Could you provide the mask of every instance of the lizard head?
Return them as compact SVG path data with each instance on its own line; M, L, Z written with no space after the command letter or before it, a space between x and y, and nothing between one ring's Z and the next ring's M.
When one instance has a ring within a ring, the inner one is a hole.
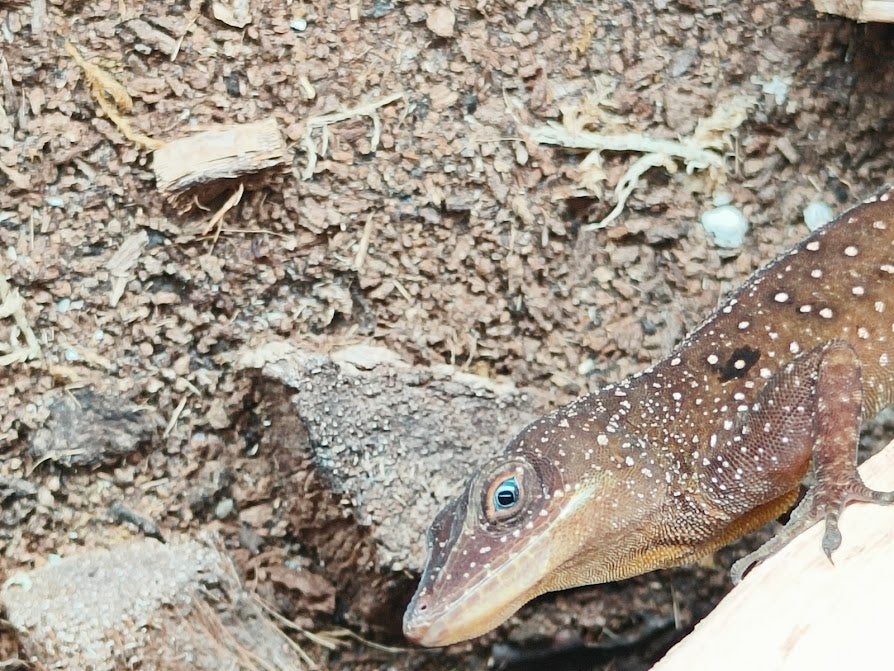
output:
M545 592L622 578L629 527L617 524L617 509L649 510L631 478L637 479L630 467L630 453L642 454L646 448L642 440L616 432L610 433L595 426L592 415L585 420L566 410L531 425L510 443L504 454L481 467L467 483L464 492L440 512L428 531L428 559L421 581L404 617L404 635L423 646L441 646L479 636L500 624L528 601ZM600 548L588 545L593 538L600 538Z

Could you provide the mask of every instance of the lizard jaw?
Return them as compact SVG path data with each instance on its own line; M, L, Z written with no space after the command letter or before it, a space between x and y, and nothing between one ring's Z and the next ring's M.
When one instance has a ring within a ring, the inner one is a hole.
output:
M432 593L423 593L415 595L404 617L403 627L406 638L420 645L430 647L444 646L479 636L502 623L537 593L532 592L549 569L549 548L543 536L528 544L523 552L498 569L484 574L476 584L471 586L456 600L433 605Z

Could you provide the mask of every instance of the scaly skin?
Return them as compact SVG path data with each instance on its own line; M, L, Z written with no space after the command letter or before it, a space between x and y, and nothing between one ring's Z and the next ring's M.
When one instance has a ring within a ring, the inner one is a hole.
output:
M892 495L866 489L856 472L856 449L861 423L894 401L894 190L889 190L839 217L754 275L665 360L640 374L583 397L530 425L468 482L464 492L437 516L429 532L429 557L422 579L403 621L406 637L422 645L439 646L475 637L500 624L527 601L549 591L616 580L697 559L776 518L792 506L807 475L813 474L811 488L780 535L733 567L735 579L819 518L827 521L823 548L829 556L841 541L837 523L840 510L851 500L890 503Z

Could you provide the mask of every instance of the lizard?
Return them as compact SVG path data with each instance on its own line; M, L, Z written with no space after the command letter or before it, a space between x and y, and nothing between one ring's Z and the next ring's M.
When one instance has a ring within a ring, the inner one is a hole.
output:
M653 570L696 561L791 510L806 482L809 488L777 535L731 567L734 582L814 522L825 521L822 549L829 558L840 543L839 514L850 501L890 504L894 494L868 489L856 470L856 452L862 423L894 401L894 188L890 187L817 230L750 277L664 359L644 371L583 396L528 425L497 455L474 473L461 493L436 516L427 535L428 560L403 622L405 637L423 646L441 646L473 638L495 628L535 596L551 591L620 580Z

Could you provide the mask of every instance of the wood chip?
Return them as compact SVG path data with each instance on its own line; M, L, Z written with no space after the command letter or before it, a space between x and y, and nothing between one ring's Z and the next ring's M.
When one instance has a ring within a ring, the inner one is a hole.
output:
M285 141L275 118L271 117L254 123L223 126L170 142L154 153L154 167L158 188L177 206L189 203L199 191L204 198L213 198L229 186L230 181L257 178L263 173L287 163L287 150Z
M849 665L870 667L888 655L886 606L894 595L894 582L878 578L890 570L891 551L894 546L894 508L860 503L847 507L842 517L842 544L830 562L821 550L822 522L801 534L778 553L753 569L745 578L695 630L672 649L652 671L677 671L694 668L722 668L727 671L753 669L807 669L834 668L826 662L846 653ZM890 446L860 466L860 474L870 485L887 491L894 482L894 446ZM748 638L740 635L748 630Z
M148 236L145 231L141 230L127 237L107 263L107 267L112 277L110 296L110 306L115 307L122 296L127 283L133 275L132 270L148 241Z

